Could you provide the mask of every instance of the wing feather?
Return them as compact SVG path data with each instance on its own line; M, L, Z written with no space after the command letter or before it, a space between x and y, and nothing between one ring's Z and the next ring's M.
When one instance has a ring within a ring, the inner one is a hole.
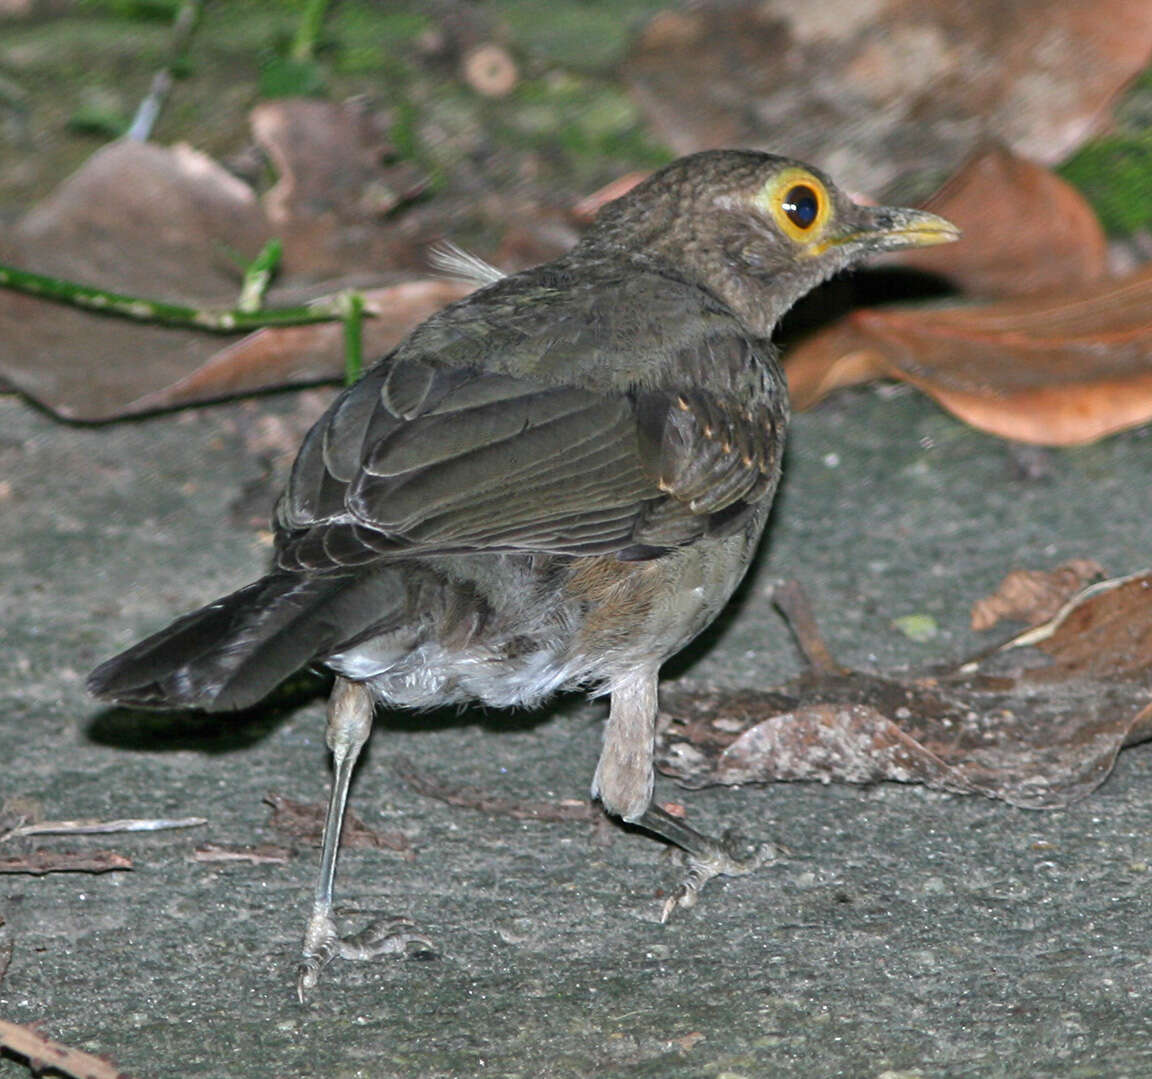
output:
M774 487L784 406L770 394L757 401L692 389L599 393L587 388L547 384L505 374L449 367L427 358L388 357L334 403L305 441L278 510L277 560L283 568L320 573L402 556L493 550L514 550L574 555L615 553L624 558L646 557L700 538L720 521L727 526ZM697 347L696 362L714 362L719 347L728 365L754 361L753 346L736 333L724 342L706 341Z

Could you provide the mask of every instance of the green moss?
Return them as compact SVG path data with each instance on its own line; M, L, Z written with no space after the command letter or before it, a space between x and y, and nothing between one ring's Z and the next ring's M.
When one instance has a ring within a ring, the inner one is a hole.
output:
M544 16L540 0L490 0L486 7L507 30L515 47L548 64L558 64L585 71L604 69L621 61L635 27L665 4L653 0L551 0Z
M181 0L84 0L80 7L88 9L95 14L109 14L133 20L171 22L179 11Z
M920 643L926 643L934 639L938 633L938 626L934 618L928 614L920 613L897 617L892 620L893 626L911 640Z
M493 113L492 119L499 123L512 144L564 152L570 159L591 158L617 158L630 162L633 167L653 167L665 163L673 155L650 139L638 110L629 97L617 87L572 75L555 73L546 79L524 81L499 113Z
M93 104L79 106L68 119L67 124L69 130L77 134L97 137L103 139L113 139L122 136L129 126L130 119L122 110L106 108Z
M1106 230L1114 234L1128 234L1152 227L1152 133L1135 135L1113 135L1087 144L1059 168L1059 173L1082 192L1093 206Z
M1148 66L1131 84L1113 110L1113 127L1110 133L1086 144L1058 169L1059 174L1078 188L1089 200L1107 231L1116 235L1125 235L1152 228L1152 66Z
M385 10L374 6L348 4L336 7L326 25L325 40L334 48L336 68L345 74L378 73L382 70L391 71L407 66L408 58L416 40L434 24L427 16L414 12Z
M326 83L322 68L312 60L300 60L289 57L275 56L268 58L259 68L259 95L265 98L320 96L324 93Z

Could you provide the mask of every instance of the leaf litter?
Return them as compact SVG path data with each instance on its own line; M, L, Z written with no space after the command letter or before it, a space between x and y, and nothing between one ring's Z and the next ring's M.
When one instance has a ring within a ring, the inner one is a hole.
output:
M277 181L264 195L192 148L120 142L105 146L0 240L0 257L26 268L130 293L216 308L234 303L244 266L274 233L283 243L282 278L267 298L272 305L301 304L351 285L363 290L369 315L363 329L365 354L384 355L424 318L473 290L477 281L411 276L413 263L428 264L432 215L416 213L425 183L409 163L396 160L378 117L364 106L300 100L263 103L251 114L254 135L277 170ZM956 251L912 253L903 263L947 279L975 295L1012 295L988 304L865 309L800 343L786 358L796 408L809 407L837 387L877 377L905 378L968 422L1005 438L1047 445L1082 443L1152 419L1152 268L1118 281L1106 279L1104 235L1085 201L1059 177L996 144L984 144L928 205L969 229ZM104 420L286 386L338 380L342 371L342 326L334 323L260 330L228 343L206 332L133 324L0 289L0 377L66 419ZM573 229L638 178L632 173L573 206L547 242L561 249L575 239ZM523 262L514 230L505 239L502 262ZM531 235L549 231L541 218Z
M804 341L787 355L787 374L796 408L809 408L833 389L878 378L897 378L911 383L963 420L998 437L1053 447L1084 444L1152 420L1152 268L1151 264L1119 280L1100 282L1075 291L1008 299L986 304L861 309Z
M902 265L939 275L970 297L998 298L1076 289L1108 277L1108 250L1106 234L1091 206L1078 190L1047 168L1018 155L997 141L980 145L949 180L924 203L922 207L951 221L965 233L962 241L948 250L928 248L910 250L900 259Z
M1120 748L1152 738L1152 570L1091 585L1066 602L1054 617L961 664L924 671L877 674L840 667L821 639L801 590L794 584L780 586L775 597L793 628L809 666L801 675L774 689L674 686L664 690L657 757L660 769L690 787L803 780L865 784L888 781L917 783L955 793L980 793L1028 809L1059 808L1086 796L1108 777Z
M388 350L429 314L476 287L413 272L425 261L424 250L438 235L430 221L404 217L424 185L408 163L395 163L373 118L356 107L299 100L267 103L255 109L252 121L258 140L278 166L278 181L264 196L211 158L189 147L118 141L95 152L82 167L0 237L0 259L18 268L132 295L200 307L229 308L236 302L245 267L275 233L284 245L281 277L267 296L269 306L298 305L352 286L367 291L366 347L376 354ZM341 325L327 324L259 331L229 345L212 333L129 322L0 289L0 378L65 419L97 421L294 384L337 379L342 369Z
M988 630L1002 620L1016 620L1035 626L1054 617L1070 599L1090 582L1106 577L1106 571L1094 559L1072 559L1051 570L1016 570L1006 576L993 594L976 601L971 608L971 629L980 632Z
M623 65L623 76L657 133L679 153L724 146L747 146L783 153L823 166L845 186L885 197L913 198L956 169L979 139L994 138L1042 164L1058 163L1107 122L1111 99L1146 66L1152 45L1152 7L1144 0L1017 0L1007 17L1002 0L921 0L913 5L904 0L824 0L819 4L798 4L785 0L710 1L658 12L640 31Z

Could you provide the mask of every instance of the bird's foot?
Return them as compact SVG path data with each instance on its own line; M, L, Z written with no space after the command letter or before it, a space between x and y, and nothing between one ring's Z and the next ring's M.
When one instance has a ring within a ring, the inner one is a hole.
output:
M335 959L370 960L386 956L414 958L433 958L438 954L431 941L418 930L414 922L402 916L391 916L374 921L355 934L343 937L338 934L330 909L318 906L313 912L306 932L302 961L298 967L297 992L302 1004L307 992L318 984L320 972Z
M689 871L680 889L662 905L661 922L666 922L676 909L689 909L696 905L703 886L715 876L742 876L780 859L788 851L769 842L761 843L753 847L735 833L728 831L719 839L703 834L657 805L650 805L634 823L680 848Z
M719 839L690 830L690 844L685 842L684 836L676 835L682 845L681 854L682 865L688 866L688 874L675 894L668 897L660 908L660 922L666 922L677 909L686 911L695 906L705 885L714 876L742 876L755 872L762 866L771 865L782 858L786 851L773 843L750 844L742 835L727 830Z
M731 832L727 832L719 839L701 836L702 843L698 843L692 851L683 851L683 861L689 872L677 892L664 901L661 911L661 922L666 923L676 909L689 909L695 906L705 884L715 876L744 876L779 859L781 850L769 842L759 843L749 853L747 841Z

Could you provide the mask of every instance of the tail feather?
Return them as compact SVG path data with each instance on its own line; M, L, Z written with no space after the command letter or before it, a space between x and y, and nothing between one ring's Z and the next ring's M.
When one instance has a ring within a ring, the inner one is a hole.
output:
M130 705L153 708L194 708L212 711L236 710L254 705L291 674L312 661L334 651L344 642L386 624L402 607L403 595L395 574L310 578L282 572L271 574L180 619L95 669L86 684L93 696Z

